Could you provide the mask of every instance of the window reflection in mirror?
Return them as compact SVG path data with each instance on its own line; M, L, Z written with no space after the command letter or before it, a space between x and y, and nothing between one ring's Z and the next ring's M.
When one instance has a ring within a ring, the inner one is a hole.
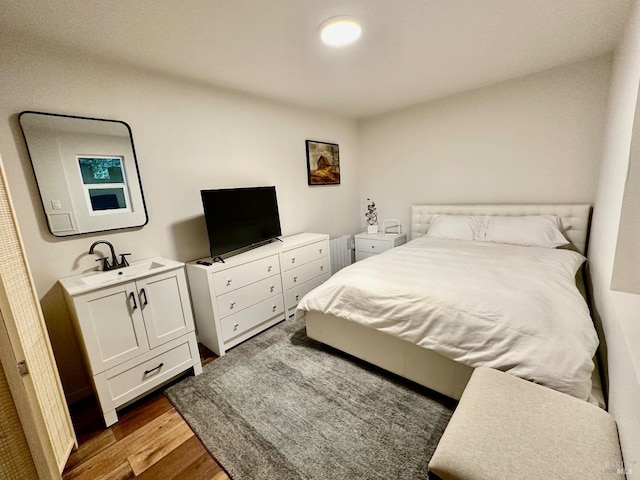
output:
M121 121L62 115L38 112L22 112L19 118L31 160L49 229L53 235L62 236L124 228L143 226L147 221L147 216L131 131L128 125Z
M103 214L120 213L125 210L129 211L129 203L128 190L125 179L122 157L78 157L78 162L90 214Z

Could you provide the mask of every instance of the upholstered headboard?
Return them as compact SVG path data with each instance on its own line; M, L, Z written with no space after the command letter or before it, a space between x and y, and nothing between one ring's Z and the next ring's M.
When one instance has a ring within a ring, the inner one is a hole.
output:
M586 254L589 226L591 214L591 206L586 204L472 204L466 205L454 204L452 205L412 205L411 212L411 238L417 238L426 234L431 222L432 217L437 214L464 215L493 215L512 216L535 215L556 215L561 219L564 233L567 238L580 253Z

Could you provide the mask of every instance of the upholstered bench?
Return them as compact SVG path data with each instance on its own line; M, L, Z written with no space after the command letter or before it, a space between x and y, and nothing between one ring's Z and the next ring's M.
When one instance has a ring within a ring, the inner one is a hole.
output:
M625 478L617 470L623 466L615 419L605 411L587 402L493 369L477 367L471 378L429 464L429 480L504 480L551 479L558 480L573 479L580 480Z

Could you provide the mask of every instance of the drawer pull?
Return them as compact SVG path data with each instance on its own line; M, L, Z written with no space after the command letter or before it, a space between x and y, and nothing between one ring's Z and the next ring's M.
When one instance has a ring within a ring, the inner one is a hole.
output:
M295 262L295 257L292 257L291 262L293 265Z
M297 281L297 276L294 276L293 278L293 282L296 283Z
M237 331L237 330L239 326L239 324L237 323L235 323L233 329L233 331Z
M277 306L275 305L272 306L272 311L275 312L277 308Z
M323 250L321 247L319 250L319 254L322 254Z
M230 304L229 308L232 309L234 308L236 302L235 301L231 301Z
M272 266L270 264L267 268L267 272L270 272L272 270Z
M323 271L324 266L322 264L320 267L321 272L322 271Z
M133 303L132 309L134 310L138 308L134 293L132 292L130 292L129 297L130 299Z
M298 293L295 297L295 300L298 301L299 299L299 295Z
M140 292L144 299L143 304L144 306L148 305L148 301L146 292L144 288L142 288Z
M270 289L271 294L274 290L275 286L273 285L272 286L271 284Z
M371 248L374 249L375 249L375 245L372 245Z
M160 363L159 365L151 369L145 371L144 374L145 376L153 372L162 368L164 364L165 363Z
M227 279L226 286L230 286L231 285L232 279Z

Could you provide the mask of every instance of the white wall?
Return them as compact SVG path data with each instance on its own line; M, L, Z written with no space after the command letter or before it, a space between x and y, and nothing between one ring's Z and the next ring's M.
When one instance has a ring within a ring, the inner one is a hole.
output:
M118 252L131 252L131 261L158 255L184 261L209 255L199 190L209 188L276 184L283 234L287 235L305 231L323 232L332 235L355 232L358 228L357 159L357 133L355 123L350 120L286 106L203 85L188 83L131 68L75 58L66 54L20 43L15 39L4 38L0 45L0 63L3 67L0 85L0 148L37 290L41 301L67 395L73 399L83 394L88 386L58 279L94 268L96 256L86 254L92 242L100 238L112 242ZM149 225L139 229L56 239L48 232L28 156L17 120L17 113L32 110L122 120L131 125L149 216ZM341 185L308 187L307 181L305 143L306 138L340 144Z
M360 123L361 211L365 211L364 198L371 197L377 204L379 222L386 218L400 218L406 230L409 226L409 210L412 203L586 202L593 203L595 196L603 137L611 58L607 56L575 64L453 96L389 114L368 119Z
M640 243L640 102L636 102L635 115L633 125L632 140L622 205L611 285L611 289L640 295L640 255L637 254Z
M609 399L609 410L617 420L626 468L632 467L635 474L640 465L640 347L640 296L610 290L624 190L629 163L629 157L640 74L640 4L636 1L622 41L615 53L604 150L599 185L594 210L589 258L594 294L595 307L601 319L607 342L610 386Z

